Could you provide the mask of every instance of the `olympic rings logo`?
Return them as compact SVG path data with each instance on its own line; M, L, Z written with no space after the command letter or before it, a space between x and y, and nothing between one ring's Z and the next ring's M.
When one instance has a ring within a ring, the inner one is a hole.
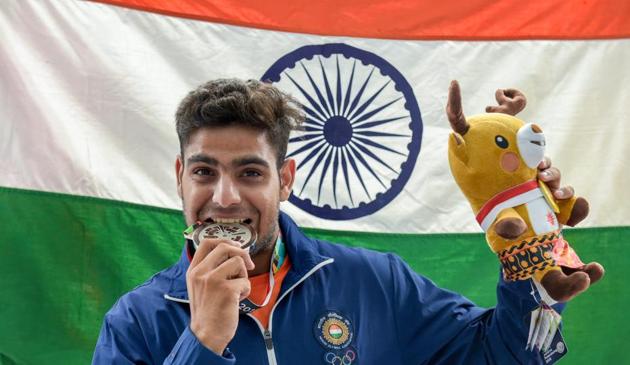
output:
M341 356L331 352L326 353L325 357L325 361L329 364L334 365L351 365L357 356L353 350L349 349Z

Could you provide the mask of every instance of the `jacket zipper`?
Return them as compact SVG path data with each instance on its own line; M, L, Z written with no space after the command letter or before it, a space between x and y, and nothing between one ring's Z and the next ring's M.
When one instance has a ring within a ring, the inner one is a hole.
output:
M267 350L273 350L273 344L271 334L269 330L265 330L263 333L265 343Z
M263 336L266 348L269 365L277 365L277 362L273 345L272 334L272 322L273 316L275 309L281 300L298 285L322 267L335 261L331 258L320 263L314 267L306 274L299 280L295 283L281 295L275 303L270 312L269 325L269 329L264 329L261 323L251 314L246 314L250 317L255 321L259 328Z

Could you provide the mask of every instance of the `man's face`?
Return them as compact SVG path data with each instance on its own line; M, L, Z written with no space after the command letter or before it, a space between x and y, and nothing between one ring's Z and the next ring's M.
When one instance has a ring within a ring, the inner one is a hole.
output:
M276 152L266 139L266 132L242 126L223 127L201 128L194 133L183 150L184 156L178 156L176 166L178 193L183 203L183 212L187 225L210 218L215 221L219 219L246 219L258 234L257 249L252 255L270 246L274 241L278 232L278 224L279 202L288 199L295 175L295 161L286 160L279 171L276 167Z

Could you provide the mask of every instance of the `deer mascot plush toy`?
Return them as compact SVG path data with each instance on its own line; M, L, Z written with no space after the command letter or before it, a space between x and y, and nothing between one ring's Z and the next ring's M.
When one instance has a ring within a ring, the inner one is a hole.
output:
M542 129L536 124L524 122L514 116L525 107L526 100L523 94L514 89L498 90L496 96L499 106L486 108L487 113L466 118L463 114L459 84L453 80L449 92L449 98L446 110L453 132L449 137L449 163L454 178L471 205L477 220L486 234L487 242L501 262L504 279L512 281L532 278L540 284L551 298L559 302L567 301L584 290L603 276L604 270L600 264L593 262L585 265L561 235L561 227L565 224L572 226L586 217L589 207L587 201L580 197L556 201L544 182L537 180L538 166L544 158L545 138Z

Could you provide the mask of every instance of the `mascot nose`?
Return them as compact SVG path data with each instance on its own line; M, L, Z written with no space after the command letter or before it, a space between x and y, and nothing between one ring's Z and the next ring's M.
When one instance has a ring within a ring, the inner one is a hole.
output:
M517 144L520 155L523 161L530 168L535 168L543 160L544 156L546 142L544 133L538 125L531 123L522 126L517 133Z
M541 133L543 132L541 128L536 124L531 124L531 128L534 133Z

